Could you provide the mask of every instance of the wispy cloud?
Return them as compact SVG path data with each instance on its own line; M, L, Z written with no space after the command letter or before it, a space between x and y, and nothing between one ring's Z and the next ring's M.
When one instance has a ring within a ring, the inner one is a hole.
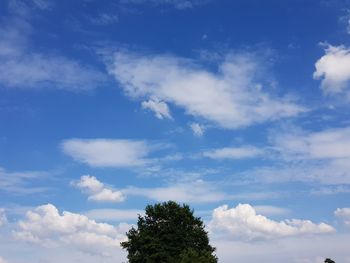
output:
M7 223L7 217L5 211L5 209L4 208L0 208L0 227Z
M10 172L1 167L0 168L0 191L6 192L12 194L32 194L37 193L44 192L49 189L45 187L33 186L32 182L36 180L37 181L41 179L46 178L48 174L47 172L33 171Z
M101 13L96 16L92 17L89 17L89 19L92 24L99 25L109 25L117 23L119 20L118 16L115 14Z
M112 196L117 195L119 201L123 201L128 198L133 197L140 197L144 199L160 202L171 200L188 203L215 203L227 200L257 200L274 198L280 194L265 191L263 192L246 192L238 191L233 194L224 190L222 184L200 179L197 174L186 174L189 176L182 180L179 177L174 180L169 180L159 186L147 187L134 186L132 185L122 188L119 187L116 191L113 186L106 187L105 185L96 178L92 176L82 176L80 180L72 183L80 189L87 191L90 200L99 201L113 201L117 202L117 200L111 199ZM104 190L109 192L109 194L103 195L104 199L96 200L94 195L98 194Z
M2 62L0 65L0 84L5 87L28 89L48 88L49 89L64 89L74 91L82 91L91 90L103 86L107 83L107 79L106 74L91 66L85 64L77 60L58 54L53 54L50 52L38 51L30 42L33 29L28 20L23 19L21 14L10 17L7 22L0 25L0 58ZM42 8L46 8L46 1L37 0L33 1Z
M262 66L259 61L253 55L245 54L229 54L219 63L217 72L208 71L205 67L193 60L167 55L146 55L124 51L114 53L114 61L109 67L109 71L115 78L128 96L142 100L152 98L172 104L184 109L186 113L194 116L204 118L224 128L233 129L244 127L258 123L296 116L307 110L287 97L278 97L274 95L267 89L263 88L261 83L257 81L256 77Z
M270 165L266 165L241 172L237 178L245 178L248 182L263 183L277 183L300 182L306 183L312 185L311 194L329 194L344 193L348 192L347 185L350 185L350 136L350 129L347 127L320 130L316 131L309 131L291 127L274 132L270 133L270 144L266 150L272 160L274 160L274 164ZM319 184L330 186L325 188L324 186L320 187Z
M201 180L190 182L173 184L161 187L152 187L148 188L144 187L129 187L123 190L126 195L143 197L148 199L162 202L163 201L173 200L179 202L202 203L210 203L230 199L229 195L226 194L220 191L209 183L205 182Z
M350 127L339 128L327 129L319 131L311 132L299 130L295 130L287 131L282 134L276 134L272 140L275 147L285 158L305 160L306 159L329 160L341 160L350 158Z

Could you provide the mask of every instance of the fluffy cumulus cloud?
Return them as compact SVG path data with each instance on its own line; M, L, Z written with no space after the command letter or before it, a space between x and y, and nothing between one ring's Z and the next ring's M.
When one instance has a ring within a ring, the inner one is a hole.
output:
M62 146L63 152L72 157L76 160L94 167L128 167L144 165L149 162L146 158L152 148L144 141L132 140L106 139L71 139L63 141Z
M252 146L245 146L241 147L228 147L217 149L206 151L203 154L204 157L206 157L214 159L240 159L251 158L256 157L262 154L263 154L263 150L257 148Z
M65 211L61 214L53 204L48 204L37 207L32 211L28 211L24 220L18 222L18 229L12 233L17 240L34 243L49 247L53 247L63 245L73 246L77 249L91 253L97 253L108 256L114 250L118 249L121 241L125 240L125 233L130 226L126 224L122 224L115 226L104 223L98 223L83 215Z
M157 100L158 99L151 99L147 101L143 101L141 105L142 105L142 108L147 109L148 109L154 112L156 117L159 119L172 119L168 105L165 102Z
M213 210L212 219L209 224L209 228L212 233L224 234L234 239L248 240L265 239L270 239L311 234L331 233L335 231L333 227L324 223L316 224L308 220L290 219L292 220L276 221L272 220L262 215L257 214L254 208L248 204L239 204L234 208L230 208L226 205L221 206Z
M247 126L257 123L295 116L306 110L287 97L278 97L273 95L259 83L255 80L255 76L261 71L261 66L253 56L244 54L228 55L218 66L217 72L211 72L192 60L168 55L142 55L125 51L119 51L114 54L114 61L109 66L109 71L116 79L127 95L143 101L153 98L167 103L171 103L185 110L187 114L206 119L224 128L233 129Z
M121 202L125 200L125 197L121 191L116 191L106 187L103 183L96 179L96 177L88 175L83 175L78 182L73 182L73 185L78 188L88 193L89 195L88 199L91 200L99 202L111 202L116 203Z
M350 208L338 208L334 213L337 217L344 221L345 224L350 226Z
M325 49L325 54L317 61L315 65L316 69L313 75L315 79L322 79L321 86L326 94L337 94L346 92L349 97L350 66L350 49L343 45L337 46L327 45Z

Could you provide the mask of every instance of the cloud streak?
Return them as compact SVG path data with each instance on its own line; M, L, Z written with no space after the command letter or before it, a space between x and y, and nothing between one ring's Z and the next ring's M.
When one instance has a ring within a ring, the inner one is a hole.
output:
M48 173L46 172L32 171L18 171L12 172L8 171L1 167L0 168L0 191L2 191L13 194L32 194L37 193L44 192L49 189L45 187L33 186L32 187L31 182L37 180L37 181L43 178L47 177Z

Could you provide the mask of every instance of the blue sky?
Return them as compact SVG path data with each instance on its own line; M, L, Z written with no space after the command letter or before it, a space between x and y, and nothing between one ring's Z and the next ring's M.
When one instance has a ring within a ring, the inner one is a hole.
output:
M350 133L349 112L350 90L350 2L337 0L328 1L186 0L125 0L105 1L3 0L0 6L0 263L50 262L124 262L127 254L118 247L127 231L147 204L169 200L188 203L205 222L213 245L217 247L219 262L241 261L251 263L262 261L297 263L317 263L329 256L338 262L350 262L347 245L350 240Z

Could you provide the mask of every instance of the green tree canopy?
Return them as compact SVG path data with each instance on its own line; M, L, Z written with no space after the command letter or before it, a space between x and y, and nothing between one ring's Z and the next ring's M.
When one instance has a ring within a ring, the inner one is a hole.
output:
M204 225L200 218L193 215L193 210L190 209L188 205L180 205L173 201L169 201L160 204L148 205L145 210L145 216L138 216L137 229L131 228L127 234L128 241L120 243L122 247L128 251L128 259L130 263L200 263L217 263L217 258L213 253L216 249L210 246L207 233L204 229Z
M336 262L329 258L325 258L327 259L323 262L328 263L334 263Z

